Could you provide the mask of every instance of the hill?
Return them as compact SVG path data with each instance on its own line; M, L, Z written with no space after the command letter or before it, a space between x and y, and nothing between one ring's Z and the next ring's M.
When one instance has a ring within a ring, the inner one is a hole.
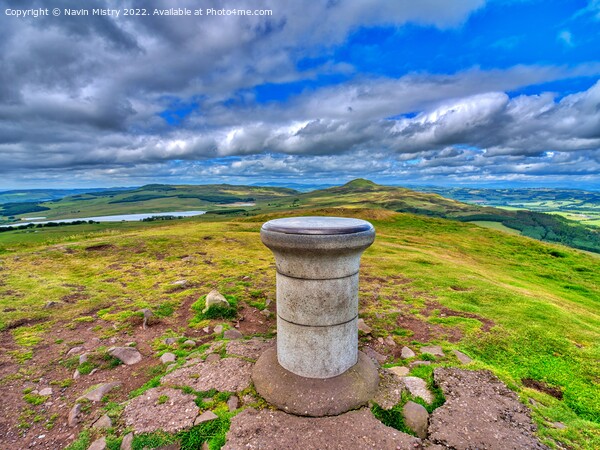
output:
M71 442L68 435L78 431L80 448L100 433L106 433L111 448L117 448L126 428L123 417L125 401L161 384L161 378L169 369L158 360L161 353L174 352L177 368L189 359L224 343L222 334L211 332L219 324L231 329L237 325L244 336L271 336L275 328L275 280L271 254L259 241L260 224L272 218L299 214L296 207L267 214L234 218L216 214L173 222L89 224L0 233L2 253L0 272L0 380L4 392L0 428L6 430L4 446L27 446L41 436L57 449ZM303 210L301 214L352 216L371 220L377 231L376 243L363 255L360 292L360 315L372 330L359 340L387 358L387 365L404 366L411 361L400 358L400 349L405 345L415 349L436 343L449 355L457 349L473 358L470 369L490 369L514 390L530 409L543 442L550 446L590 449L600 446L600 391L598 387L600 348L600 260L577 251L456 221L354 206L350 208L321 207ZM198 318L194 303L212 289L218 289L237 305L236 317L229 319ZM194 392L201 406L216 411L218 428L211 429L211 448L219 448L233 415L225 406L226 393ZM79 424L66 428L67 413L81 394L95 385L117 379L122 387L109 393L103 401L84 404ZM110 346L134 342L144 359L133 366L120 365L107 352ZM410 367L411 374L431 382L433 367L460 365L454 357L430 358L431 365ZM190 439L198 434L156 434L135 436L138 448L175 439ZM389 196L387 188L360 182L366 196ZM107 432L87 427L105 413L114 424ZM141 309L151 309L155 318L148 329L141 328ZM260 409L264 407L250 389L239 397ZM79 345L88 353L88 363L66 353ZM39 392L47 385L53 388L52 405ZM356 192L353 185L333 191L342 197ZM332 191L315 195L312 201L327 201ZM193 339L198 347L186 347L185 340ZM82 371L78 379L71 378L76 367ZM164 339L173 337L175 344L166 346Z

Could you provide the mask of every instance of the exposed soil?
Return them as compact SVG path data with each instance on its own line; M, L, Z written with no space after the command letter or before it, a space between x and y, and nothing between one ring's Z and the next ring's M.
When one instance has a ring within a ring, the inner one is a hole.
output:
M563 396L563 392L559 388L551 386L541 381L536 380L528 378L525 378L521 380L524 386L525 386L550 395L558 400L562 400Z
M446 307L435 301L427 301L425 308L420 312L427 316L431 316L434 310L439 310L439 317L459 317L475 319L481 322L482 326L481 331L488 332L496 324L491 320L476 314L472 313L458 311L452 310Z

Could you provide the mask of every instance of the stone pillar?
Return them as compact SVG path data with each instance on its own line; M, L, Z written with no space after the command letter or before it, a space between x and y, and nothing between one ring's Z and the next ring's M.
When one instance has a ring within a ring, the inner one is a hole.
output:
M277 350L267 351L256 364L253 377L257 390L268 401L288 411L304 415L321 415L338 414L367 402L377 386L378 376L372 362L358 351L358 286L360 259L362 252L374 242L375 232L371 223L362 220L331 217L300 217L273 220L264 224L261 230L261 241L274 253L277 270ZM354 393L336 391L352 389ZM296 394L300 399L291 399ZM310 405L305 404L308 397Z

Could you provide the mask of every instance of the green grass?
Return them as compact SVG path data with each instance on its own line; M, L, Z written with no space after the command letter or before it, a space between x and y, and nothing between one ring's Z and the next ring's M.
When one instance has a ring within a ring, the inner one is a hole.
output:
M500 222L486 221L472 221L468 222L473 224L487 228L495 229L501 231L506 232L511 234L520 235L520 231L507 227L501 223Z

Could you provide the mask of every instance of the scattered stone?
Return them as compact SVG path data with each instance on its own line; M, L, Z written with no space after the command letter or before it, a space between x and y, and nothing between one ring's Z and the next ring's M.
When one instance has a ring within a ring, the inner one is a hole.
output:
M226 353L233 355L242 356L247 358L256 359L266 350L274 345L274 340L271 339L267 340L259 338L253 338L249 340L235 340L227 343L226 348Z
M387 346L394 347L396 346L396 342L395 341L391 335L388 335L384 340L384 341Z
M176 356L174 353L166 352L160 358L161 363L164 364L171 363L175 361L176 361Z
M218 417L216 414L209 410L204 412L196 418L194 422L194 426L198 425L205 422L212 421L216 419L218 419Z
M81 396L76 400L87 399L96 402L101 400L107 393L116 388L121 386L121 382L111 382L109 383L105 383L101 384L92 390Z
M210 363L218 361L222 358L221 357L218 353L211 353L206 357L205 362Z
M178 280L171 283L171 285L180 286L186 285L187 284L187 280L183 279L179 280Z
M537 407L541 406L540 405L537 401L532 398L529 398L529 402L532 406Z
M239 400L237 396L235 395L233 395L228 399L227 404L230 412L231 412L235 410L239 407Z
M78 346L71 348L66 355L67 357L75 355L83 352L84 351L84 347L80 346Z
M410 371L408 367L400 366L394 366L396 367L391 367L387 369L389 371L395 375L400 378L408 375Z
M171 365L167 366L166 371L168 372L177 367L177 364L169 364Z
M379 344L383 345L384 343L384 342L383 338L379 337L378 336L377 340Z
M401 380L390 371L382 368L379 372L379 385L375 396L372 401L385 410L390 410L401 401L402 393L405 390L404 385Z
M134 435L130 432L124 436L121 443L120 450L132 450L132 444Z
M422 365L431 365L431 361L427 361L417 360L418 361L414 361L410 363L409 362L409 367L411 368L415 366Z
M473 361L472 360L470 357L463 353L457 350L452 350L454 354L461 363L466 365Z
M242 399L244 405L251 404L249 403L253 403L257 400L256 399L253 395L249 394L245 394Z
M40 390L38 394L41 396L48 396L52 395L53 391L52 388L48 387L41 390Z
M309 418L287 414L283 412L266 409L259 411L249 407L231 419L231 424L223 450L252 449L269 450L292 449L372 449L389 450L406 449L418 447L420 440L385 425L376 419L369 410L365 408L337 416L317 418Z
M445 355L441 347L439 346L425 346L420 349L421 354L430 354L435 356L444 357Z
M206 313L210 307L214 306L227 308L230 306L228 302L225 297L216 290L213 290L207 294L205 302L206 306L202 312Z
M378 366L384 363L387 359L388 357L379 353L370 347L369 346L365 346L361 349L367 356L373 360L377 367Z
M100 429L104 429L112 427L112 421L109 417L108 415L104 414L104 415L94 422L92 426L94 428Z
M422 379L418 377L410 376L401 378L404 384L412 396L421 398L422 399L429 404L433 402L433 397L430 391L428 390L426 382Z
M88 361L88 354L86 353L84 353L79 356L79 363L80 365L83 364Z
M196 342L193 340L189 339L185 341L184 341L182 345L186 347L194 347L196 346Z
M72 427L76 426L79 421L79 414L81 413L81 409L82 407L81 403L76 403L71 409L68 415L68 426Z
M54 301L50 301L46 303L44 307L46 309L54 308L54 307L58 306L59 303Z
M219 325L221 324L218 325L214 327L214 332L215 334L219 334L223 332L223 325Z
M239 358L225 358L213 363L207 363L200 360L191 361L187 365L172 372L162 377L161 383L179 386L189 386L197 391L207 391L211 390L235 392L240 391L248 387L251 382L251 374L252 364Z
M567 428L565 424L561 422L554 422L550 425L552 425L552 427L559 429L563 429Z
M235 339L239 339L243 337L242 333L235 329L229 329L224 332L223 337L226 339L234 340Z
M163 341L165 345L170 345L168 346L174 345L177 341L177 339L173 337L169 337L169 338L164 339L164 341Z
M406 359L412 358L416 356L415 352L409 348L405 346L404 346L401 351L401 358Z
M140 311L143 313L143 321L142 328L145 329L146 329L149 324L148 323L154 315L150 309L145 308Z
M419 438L424 439L427 437L428 420L429 415L426 409L421 405L417 403L410 401L404 405L402 412L405 423L410 429L416 433Z
M105 450L106 448L106 441L105 437L101 437L93 442L88 449L89 450Z
M130 347L117 347L110 349L108 353L112 356L118 359L127 365L132 365L137 363L141 361L142 357L140 353L136 348Z
M429 424L429 439L437 444L458 450L478 448L497 449L528 449L539 450L547 448L538 441L534 434L536 427L531 419L529 409L520 402L516 394L510 390L489 371L471 371L454 368L435 368L434 373L434 380L444 393L446 402L431 414Z
M372 331L372 329L365 323L364 319L360 318L362 319L358 319L358 327L359 331L361 331L366 334L370 334Z
M204 333L210 333L210 327L206 326L208 327L205 327L202 329Z
M266 317L267 319L271 317L272 313L271 311L265 308L266 309L261 310L260 313L262 315Z
M76 369L73 374L73 379L77 379L80 378L81 375L78 369Z
M131 400L124 409L122 416L126 427L132 427L136 433L147 433L162 430L168 433L174 433L192 426L199 411L194 401L196 396L184 393L180 390L161 387L149 389L149 390ZM165 402L158 401L165 396L169 399Z

